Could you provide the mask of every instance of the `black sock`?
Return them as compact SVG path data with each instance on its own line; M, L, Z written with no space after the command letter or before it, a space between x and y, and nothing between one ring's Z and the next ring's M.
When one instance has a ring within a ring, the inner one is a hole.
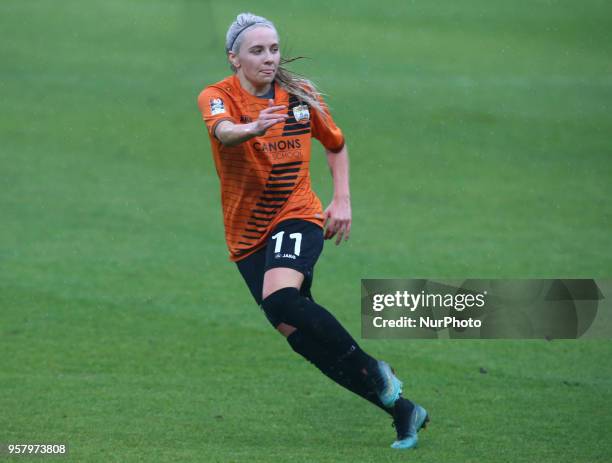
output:
M355 372L352 366L347 367L344 361L338 362L326 351L317 344L313 339L306 335L300 330L296 330L286 338L288 342L294 351L302 356L316 367L324 374L339 385L369 401L393 417L393 408L385 408L376 394L372 392L363 375L361 372Z
M404 398L400 396L393 406L392 411L392 416L396 419L400 412L404 411L404 413L409 415L412 411L414 407L414 403L409 400Z
M376 364L376 360L363 351L355 340L330 312L310 299L300 296L298 288L283 288L270 295L262 302L262 306L266 312L272 314L286 324L292 325L314 340L338 362L344 362L357 371L370 370Z

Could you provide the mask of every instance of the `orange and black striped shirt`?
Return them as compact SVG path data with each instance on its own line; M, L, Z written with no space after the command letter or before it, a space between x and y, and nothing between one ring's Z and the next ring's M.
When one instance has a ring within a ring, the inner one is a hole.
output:
M275 83L274 105L287 105L289 117L285 122L273 126L264 134L232 147L225 146L213 135L218 122L228 120L236 124L248 123L257 119L260 111L268 107L268 100L250 94L241 87L238 77L234 75L205 88L198 97L198 105L208 129L213 157L220 182L226 240L232 261L238 261L264 246L270 233L279 222L289 219L302 219L323 226L323 214L321 202L312 190L309 169L312 136L320 141L327 150L338 152L344 145L344 138L341 131L335 124L325 104L321 101L327 117L325 122L317 110L302 103Z

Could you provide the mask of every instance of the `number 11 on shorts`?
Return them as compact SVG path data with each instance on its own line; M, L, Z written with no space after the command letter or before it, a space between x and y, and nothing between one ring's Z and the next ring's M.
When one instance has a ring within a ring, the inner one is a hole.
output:
M295 240L294 255L299 256L300 255L302 235L302 233L293 233L289 235L289 238ZM274 253L280 253L281 251L283 238L285 231L281 231L271 237L275 242L275 246Z

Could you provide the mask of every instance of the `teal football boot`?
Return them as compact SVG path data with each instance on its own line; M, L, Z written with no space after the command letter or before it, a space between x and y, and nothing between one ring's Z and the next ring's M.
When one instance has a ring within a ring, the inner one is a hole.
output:
M417 447L418 439L418 432L426 427L429 420L429 416L426 410L419 405L415 404L412 408L409 402L401 398L397 403L394 410L394 423L397 433L397 439L390 447L397 449L409 449Z

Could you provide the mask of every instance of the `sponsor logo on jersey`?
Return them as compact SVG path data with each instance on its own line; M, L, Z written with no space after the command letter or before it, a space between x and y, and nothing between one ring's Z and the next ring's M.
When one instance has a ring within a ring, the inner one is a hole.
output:
M225 113L225 109L224 104L222 99L218 98L212 98L214 99L210 99L210 103L211 115L216 115L220 114Z
M292 254L284 253L277 253L274 255L275 259L285 258L294 259L294 260L297 259L296 255Z
M299 138L288 140L281 140L277 142L271 142L263 143L256 141L253 145L254 149L259 152L270 152L292 150L301 148L301 143Z
M310 115L309 110L307 105L298 105L293 108L293 113L294 117L297 122L306 122L310 120Z
M240 118L240 122L243 123L250 123L252 122L252 118L246 115L241 115Z

